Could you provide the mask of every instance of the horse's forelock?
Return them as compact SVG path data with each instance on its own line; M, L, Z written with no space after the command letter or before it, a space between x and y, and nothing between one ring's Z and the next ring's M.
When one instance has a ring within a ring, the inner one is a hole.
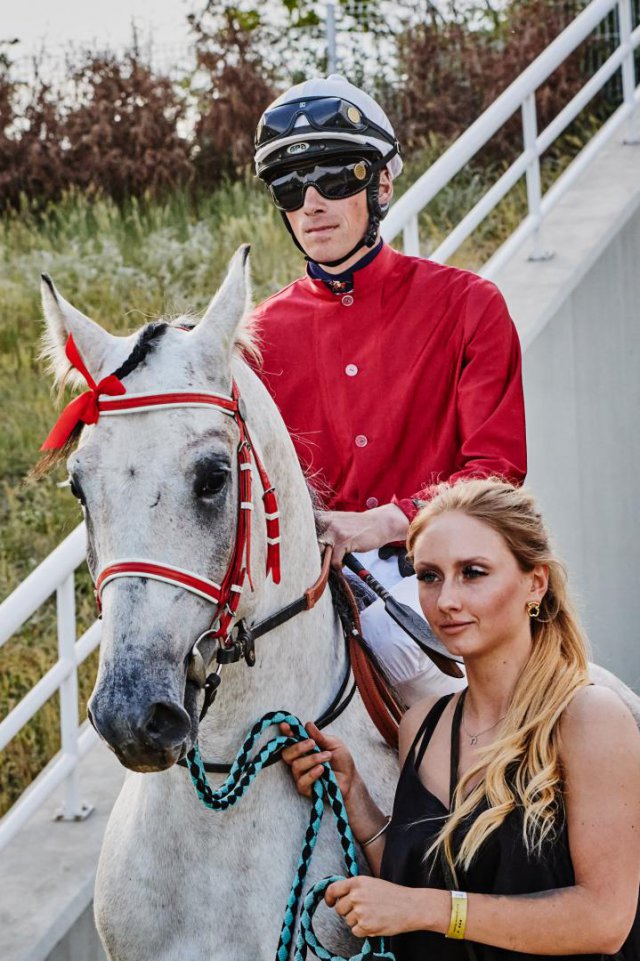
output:
M168 324L161 321L157 321L149 324L144 327L140 333L132 351L125 361L114 372L115 376L122 380L125 377L138 367L144 362L149 354L156 346L158 341L165 333L168 328Z

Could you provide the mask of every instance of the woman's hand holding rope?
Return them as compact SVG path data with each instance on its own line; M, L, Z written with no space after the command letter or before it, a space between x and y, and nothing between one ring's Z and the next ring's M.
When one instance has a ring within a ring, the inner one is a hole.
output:
M307 722L305 728L309 736L308 740L299 742L282 751L282 760L289 765L298 791L302 795L309 798L313 795L313 784L322 777L324 772L323 763L330 763L346 804L351 793L355 779L359 777L352 756L344 743L336 737L325 734L312 722ZM280 727L281 732L290 737L292 733L288 724L282 723ZM321 753L313 751L316 745Z
M427 929L428 920L429 898L427 889L417 889L398 885L374 877L358 876L335 881L325 891L325 902L344 918L355 936L361 938L396 935L404 932Z

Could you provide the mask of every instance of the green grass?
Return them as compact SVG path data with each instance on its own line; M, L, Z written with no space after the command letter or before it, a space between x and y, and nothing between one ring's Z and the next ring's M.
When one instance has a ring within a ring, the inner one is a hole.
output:
M231 256L240 243L251 241L254 298L257 302L299 275L304 265L264 192L250 181L232 184L195 204L181 194L164 203L131 203L123 212L109 202L73 195L37 217L26 210L0 221L0 392L3 399L3 428L0 434L0 598L6 597L80 521L77 505L67 490L56 487L65 474L63 468L36 483L24 480L55 417L50 383L38 360L41 320L39 274L49 272L62 293L78 307L115 333L133 330L151 318L202 310L222 279ZM50 601L0 651L0 721L57 659L54 605ZM0 755L0 816L7 809L59 748L57 697L53 697ZM421 233L427 251L432 250L496 179L500 171L477 167L458 175L420 217ZM524 185L520 183L454 257L454 264L477 269L512 231L525 212ZM91 587L86 571L78 576L77 598L80 629L88 627L94 615ZM435 141L423 155L412 159L397 186L401 193L440 153L443 146ZM80 671L80 712L82 718L97 668L95 654ZM544 176L548 183L565 162L549 163Z

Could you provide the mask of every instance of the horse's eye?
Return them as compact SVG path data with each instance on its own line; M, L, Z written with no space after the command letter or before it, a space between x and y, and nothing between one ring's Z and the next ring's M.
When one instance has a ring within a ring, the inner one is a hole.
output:
M217 468L219 469L210 469L206 471L198 472L194 482L194 492L197 498L211 498L222 490L226 483L229 473L227 469Z
M69 488L73 496L83 505L85 504L85 500L84 495L80 486L78 482L73 477L69 477Z

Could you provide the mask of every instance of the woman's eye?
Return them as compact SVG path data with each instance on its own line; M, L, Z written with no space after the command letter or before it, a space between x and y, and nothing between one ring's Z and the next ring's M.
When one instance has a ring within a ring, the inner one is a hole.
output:
M424 583L431 584L437 582L438 576L436 572L430 570L426 570L421 572L417 575L417 579Z
M197 497L205 499L213 496L219 493L225 485L229 471L221 469L206 472L196 477L194 484L194 492Z
M464 577L468 579L476 579L487 575L487 571L480 567L474 565L470 565L464 567L462 572Z

